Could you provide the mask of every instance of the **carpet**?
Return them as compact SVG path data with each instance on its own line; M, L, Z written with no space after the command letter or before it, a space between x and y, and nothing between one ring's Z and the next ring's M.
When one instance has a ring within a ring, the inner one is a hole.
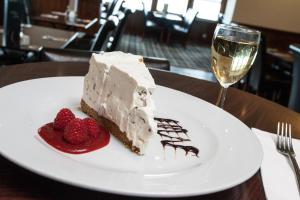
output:
M160 43L157 39L148 37L143 39L139 36L126 34L122 34L120 41L116 49L117 50L134 54L146 56L150 56L164 58L169 59L171 66L186 68L196 69L209 72L211 71L210 66L210 48L201 46L194 44L187 44L186 49L179 43L172 43L170 44Z

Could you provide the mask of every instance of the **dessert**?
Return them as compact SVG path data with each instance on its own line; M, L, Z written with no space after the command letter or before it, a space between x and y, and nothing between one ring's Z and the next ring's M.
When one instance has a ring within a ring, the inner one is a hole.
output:
M155 83L150 73L145 65L141 56L134 55L121 52L108 52L110 53L93 54L90 60L90 64L89 71L84 79L84 88L81 103L82 111L98 121L126 146L134 152L138 154L144 154L149 139L156 131L156 124L154 120L154 106L152 98L152 94L155 88Z

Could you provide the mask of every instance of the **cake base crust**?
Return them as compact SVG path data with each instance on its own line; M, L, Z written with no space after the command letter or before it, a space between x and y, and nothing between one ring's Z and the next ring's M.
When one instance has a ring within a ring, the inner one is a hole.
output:
M81 103L81 107L82 111L88 115L93 118L119 140L128 148L132 151L140 155L140 149L132 144L132 141L131 141L127 138L126 133L121 131L117 125L113 122L101 116L99 116L97 112L87 105L85 101L82 98Z

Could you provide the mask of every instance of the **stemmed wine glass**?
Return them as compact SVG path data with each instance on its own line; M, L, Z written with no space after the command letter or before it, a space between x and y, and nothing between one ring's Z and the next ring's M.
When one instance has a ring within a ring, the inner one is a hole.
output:
M217 103L217 105L223 109L226 96L227 88L238 81L247 73L256 57L257 52L260 40L260 33L259 31L236 25L218 24L215 30L212 43L211 50L211 63L212 69L217 79L221 86L221 88Z

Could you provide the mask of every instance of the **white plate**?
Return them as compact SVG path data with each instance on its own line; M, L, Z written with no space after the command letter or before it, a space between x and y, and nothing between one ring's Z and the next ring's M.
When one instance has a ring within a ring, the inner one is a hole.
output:
M19 165L36 173L66 183L95 190L126 195L156 197L174 197L206 194L226 189L241 183L251 177L260 167L263 155L261 146L255 135L251 133L250 129L233 116L211 104L190 95L164 87L158 86L154 96L157 109L156 116L175 119L187 130L193 145L200 150L198 158L190 153L186 156L183 150L178 149L175 154L174 149L168 146L164 152L160 141L160 137L156 134L150 142L146 156L137 156L128 150L112 137L109 146L87 154L75 155L63 153L53 149L37 139L37 131L39 127L48 122L52 121L59 109L67 107L74 111L77 116L86 117L79 109L79 103L82 95L83 77L57 77L38 79L21 82L4 87L0 89L0 154Z

